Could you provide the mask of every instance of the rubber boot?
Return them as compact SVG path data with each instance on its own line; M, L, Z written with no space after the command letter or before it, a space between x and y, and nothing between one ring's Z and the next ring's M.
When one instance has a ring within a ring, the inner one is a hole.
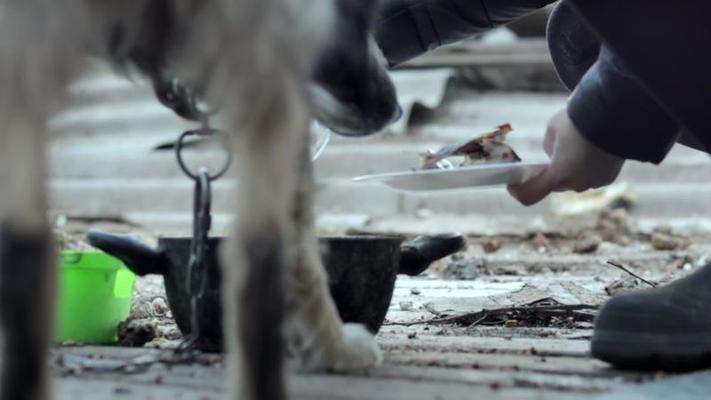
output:
M690 275L659 288L641 290L622 294L613 298L604 305L596 318L591 347L592 356L621 368L644 370L657 369L672 371L686 371L711 367L711 265L707 265Z

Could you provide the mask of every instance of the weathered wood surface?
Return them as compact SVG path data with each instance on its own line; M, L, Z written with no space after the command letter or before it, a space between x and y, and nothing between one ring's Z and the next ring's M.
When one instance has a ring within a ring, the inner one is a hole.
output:
M570 399L607 392L623 381L641 381L654 376L647 374L621 374L607 368L604 364L584 357L584 345L576 343L565 345L545 339L519 341L475 340L486 352L450 352L443 337L443 343L425 351L407 346L392 348L384 341L387 357L384 365L365 374L347 376L337 375L307 374L294 370L291 381L293 399L376 399L380 400L485 398L490 399ZM154 350L139 350L103 347L61 348L58 353L77 358L91 357L86 370L57 378L56 388L60 399L82 400L87 399L218 399L221 393L223 371L220 363L213 365L194 364L168 366L157 363L141 373L111 372L93 372L90 367L94 361L121 361L129 365L135 358L158 353ZM557 349L568 348L574 356L543 355L532 351L527 347ZM431 343L431 338L421 339L415 338L408 341L422 341L423 347Z
M399 280L388 322L377 338L386 355L384 365L366 373L348 376L305 373L292 366L291 392L294 399L390 400L437 399L579 399L612 392L623 383L651 381L656 374L616 371L588 356L590 329L540 328L485 326L468 327L426 324L405 326L392 323L433 318L432 307L442 309L457 303L457 309L448 311L453 313L479 310L483 304L523 304L546 296L577 301L598 289L590 279L573 279L577 285L564 284L556 290L550 290L562 281L553 279L545 285L536 279L527 279L527 283L518 282L512 277L487 278L475 281L444 281L424 278ZM144 369L135 367L162 353L158 350L82 346L56 349L55 361L57 398L61 400L106 399L219 399L222 392L223 369L219 355L206 362L183 365L150 364ZM430 306L412 311L399 310L401 301L432 302Z
M444 280L431 277L403 278L398 280L386 322L377 339L385 354L385 365L365 373L347 376L305 373L292 364L291 391L293 399L392 400L428 399L593 399L603 395L616 400L616 393L629 393L666 382L675 382L674 378L652 372L618 371L589 356L590 323L581 322L544 326L508 324L494 326L423 323L436 318L507 307L519 307L545 300L567 305L600 304L607 299L603 288L621 273L600 264L600 260L609 258L605 253L585 256L565 255L567 262L581 258L574 267L552 256L528 252L532 259L525 263L516 250L509 257L505 251L487 256L488 267L472 280ZM222 393L223 370L220 356L213 356L199 363L170 365L158 362L139 365L162 353L158 350L79 346L56 349L55 361L57 398L71 400L138 399L219 399ZM639 273L657 278L664 273L669 253L648 251L635 254L636 259L646 258L635 267ZM695 390L706 384L711 391L711 380L701 374ZM509 270L508 266L521 264L521 268ZM507 275L493 273L500 267ZM539 270L533 261L547 267ZM467 259L475 260L476 254L469 254ZM557 261L561 268L551 268Z
M493 45L476 42L466 42L440 48L406 63L399 68L436 68L441 67L502 66L521 65L551 68L552 64L545 39L519 39L518 41L506 44L499 44Z

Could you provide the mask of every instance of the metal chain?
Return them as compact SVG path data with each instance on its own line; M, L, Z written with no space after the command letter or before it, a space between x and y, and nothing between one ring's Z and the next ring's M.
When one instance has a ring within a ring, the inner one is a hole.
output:
M206 256L209 244L209 232L212 224L211 209L211 182L223 176L230 167L232 160L232 154L228 148L225 166L215 174L211 175L206 167L200 167L197 173L192 173L183 160L182 153L184 140L189 136L211 136L220 135L224 141L227 137L226 132L211 128L208 121L209 113L198 110L196 101L189 99L188 103L193 107L192 112L199 116L202 126L198 129L185 132L180 135L176 144L176 157L179 165L183 172L195 182L193 205L193 229L186 275L185 288L190 298L190 333L179 346L177 352L183 353L194 349L200 338L199 316L201 312L204 295L207 289L207 273Z
M195 182L193 218L193 234L190 247L190 255L187 266L185 287L190 299L190 334L180 346L185 349L192 348L200 337L200 327L198 317L201 313L202 303L207 286L207 268L205 260L208 248L208 238L212 220L210 212L211 206L211 196L210 177L206 168L201 168L198 173L198 178Z
M182 154L185 139L190 136L220 136L225 147L229 141L229 138L227 133L221 130L214 129L210 127L206 119L204 119L201 128L194 130L190 130L185 132L180 135L176 143L176 155L179 166L187 176L196 181L200 179L198 175L190 171L183 159ZM216 173L211 176L208 172L208 177L211 182L223 176L227 171L231 165L232 161L232 152L227 149L227 158L224 167Z

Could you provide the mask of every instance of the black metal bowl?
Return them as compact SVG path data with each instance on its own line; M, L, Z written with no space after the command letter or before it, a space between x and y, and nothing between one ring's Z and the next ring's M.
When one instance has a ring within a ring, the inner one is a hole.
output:
M320 238L323 259L329 278L329 287L342 319L346 322L362 323L375 334L381 327L391 301L397 273L417 275L424 271L432 262L458 251L464 246L464 238L460 235L425 236L403 243L403 238L391 236L337 236ZM90 244L120 259L137 275L158 274L163 276L169 305L178 326L184 336L191 333L190 317L191 313L190 300L186 287L187 264L190 256L190 237L160 237L157 250L126 236L92 231L87 236ZM223 238L210 238L206 252L207 286L198 318L200 333L198 347L204 350L220 350L222 343L221 302L220 288L221 274L218 259L218 247Z

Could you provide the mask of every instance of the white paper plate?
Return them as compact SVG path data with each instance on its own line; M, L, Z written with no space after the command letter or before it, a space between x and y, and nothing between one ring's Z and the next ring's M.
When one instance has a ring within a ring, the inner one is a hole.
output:
M379 174L356 177L353 181L360 182L381 183L397 189L409 191L429 191L455 189L474 187L491 187L504 186L508 184L522 182L540 173L548 164L544 163L520 163L485 164L449 169L421 170Z
M310 134L310 141L311 145L310 152L312 161L317 160L321 155L329 143L331 136L331 131L327 128L321 125L317 122L313 121L311 125Z

